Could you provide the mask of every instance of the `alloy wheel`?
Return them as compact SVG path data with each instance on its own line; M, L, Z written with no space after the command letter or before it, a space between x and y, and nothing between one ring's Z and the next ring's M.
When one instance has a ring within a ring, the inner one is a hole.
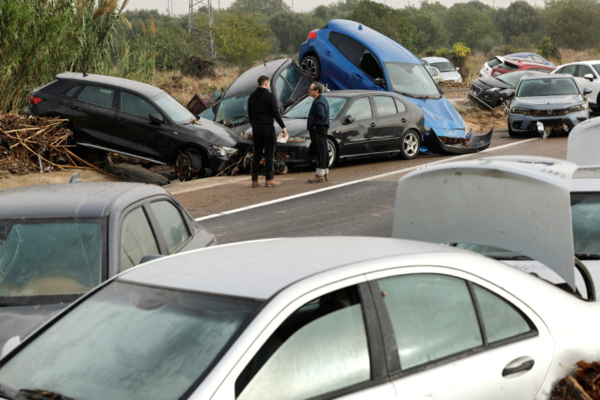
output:
M314 59L308 57L304 59L303 59L301 64L300 67L301 71L311 76L311 77L315 77L318 71L318 68L316 63Z
M413 132L409 132L405 137L402 144L404 152L407 156L412 157L412 156L416 155L419 150L419 141L415 133Z

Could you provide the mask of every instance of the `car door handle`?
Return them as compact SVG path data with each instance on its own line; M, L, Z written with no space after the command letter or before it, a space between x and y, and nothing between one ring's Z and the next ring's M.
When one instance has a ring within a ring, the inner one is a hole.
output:
M127 124L128 122L128 120L122 118L118 118L118 121L122 123Z
M352 74L357 80L361 81L363 80L361 76L357 74Z
M326 50L325 53L326 55L331 56L332 56L332 53L328 50Z
M375 127L378 125L376 123L372 122L370 125L370 127Z
M407 119L406 118L402 118L401 121L402 122L407 122Z
M513 367L509 367L507 366L502 372L502 377L506 376L520 372L530 370L533 368L534 364L535 363L533 359L531 359L521 363L520 365Z
M73 110L80 111L81 111L81 108L74 106L69 107Z

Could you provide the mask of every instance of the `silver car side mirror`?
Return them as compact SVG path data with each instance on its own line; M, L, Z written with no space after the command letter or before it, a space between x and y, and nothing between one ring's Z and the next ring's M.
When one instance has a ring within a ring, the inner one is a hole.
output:
M592 89L588 87L585 87L583 90L583 94L586 95L592 93Z
M594 80L594 76L590 73L583 75L583 78L589 80L589 81L593 81Z

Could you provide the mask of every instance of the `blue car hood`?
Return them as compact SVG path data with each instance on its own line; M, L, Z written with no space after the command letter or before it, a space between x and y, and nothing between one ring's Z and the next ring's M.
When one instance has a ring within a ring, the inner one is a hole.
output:
M423 111L425 119L425 126L434 129L438 136L457 137L463 137L467 134L465 122L460 115L446 98L423 100L409 97L405 97L418 106Z

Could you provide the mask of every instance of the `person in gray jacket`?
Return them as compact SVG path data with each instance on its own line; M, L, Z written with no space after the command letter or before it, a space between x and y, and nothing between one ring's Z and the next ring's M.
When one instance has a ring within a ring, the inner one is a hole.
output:
M320 82L315 82L310 85L309 92L310 96L314 98L307 120L307 128L309 131L311 142L315 153L316 169L316 175L314 179L309 179L308 183L321 183L329 180L329 172L328 168L329 162L329 153L327 147L327 134L329 126L329 105L327 99L322 95L323 87Z

